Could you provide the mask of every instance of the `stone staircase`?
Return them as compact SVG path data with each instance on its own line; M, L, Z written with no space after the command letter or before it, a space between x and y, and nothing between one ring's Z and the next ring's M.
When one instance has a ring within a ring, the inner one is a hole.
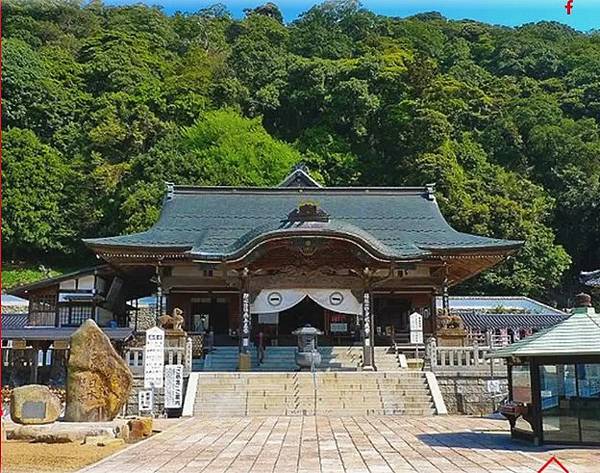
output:
M197 373L198 381L193 411L196 416L255 416L294 415L362 416L371 415L409 415L422 416L435 414L435 409L424 372L405 370L401 372L318 372L313 374L305 372L291 372Z
M362 365L363 349L359 346L336 346L332 347L320 347L319 350L322 356L322 361L316 371L358 371ZM295 361L295 347L267 347L263 363L258 366L256 358L256 349L251 349L252 371L265 372L292 372L298 370ZM202 365L196 365L204 371L226 372L237 371L238 363L238 347L219 347L214 351L208 354ZM375 360L378 371L398 371L400 367L397 355L387 347L375 347Z
M387 347L375 347L374 353L375 355L375 364L378 371L396 371L401 370L399 359L397 354L393 348Z
M237 346L220 346L205 356L204 362L202 368L203 371L227 372L237 371L239 359L239 351ZM253 362L255 362L255 354L252 358Z

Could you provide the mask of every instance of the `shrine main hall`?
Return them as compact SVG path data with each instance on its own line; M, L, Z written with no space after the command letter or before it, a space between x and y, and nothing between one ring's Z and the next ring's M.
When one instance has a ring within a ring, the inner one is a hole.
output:
M63 329L71 331L87 318L92 318L109 332L122 327L138 330L136 300L151 297L156 301L154 319L180 308L184 318L183 329L192 337L211 337L210 345L237 348L242 355L252 349L260 332L268 346L296 346L297 338L292 332L309 324L320 331L319 342L322 346L362 346L362 370L374 369L374 347L409 343L410 315L418 312L422 317L422 338L436 334L438 314L448 314L448 289L497 264L521 248L522 242L490 238L463 233L451 228L441 213L432 187L321 187L303 167L297 167L279 186L270 188L181 186L168 183L159 220L148 231L113 237L88 239L84 242L104 263L96 267L19 288L13 293L29 300L29 326L53 326L52 339ZM442 304L436 308L436 295Z

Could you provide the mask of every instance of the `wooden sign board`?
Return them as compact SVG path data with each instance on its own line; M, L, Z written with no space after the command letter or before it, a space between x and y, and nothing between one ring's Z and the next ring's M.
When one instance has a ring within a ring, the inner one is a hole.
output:
M65 350L69 349L69 341L65 340L55 340L53 343L53 348L56 350Z
M167 365L165 368L165 378L164 407L167 409L172 409L181 408L183 403L183 365Z
M424 344L423 333L422 331L410 331L410 343L413 344Z
M410 331L422 331L423 329L423 317L417 312L413 312L409 317Z
M138 393L138 410L141 412L149 412L153 410L153 390L140 390Z
M422 315L417 312L415 312L409 315L410 335L410 344L423 344L423 319Z
M146 331L146 342L144 354L144 388L163 388L164 364L164 360L165 356L164 351L165 338L164 331L160 328L154 327Z
M346 323L337 322L335 323L331 323L330 326L330 331L333 333L346 333L348 330L348 324Z

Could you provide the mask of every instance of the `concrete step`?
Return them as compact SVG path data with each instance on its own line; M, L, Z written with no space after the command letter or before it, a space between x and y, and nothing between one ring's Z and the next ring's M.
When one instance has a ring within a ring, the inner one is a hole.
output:
M333 415L337 416L360 415L433 415L435 411L430 393L423 372L406 370L394 372L321 372L317 373L295 372L231 372L225 373L207 372L199 373L194 410L195 414L203 416L230 415L234 416L257 415Z

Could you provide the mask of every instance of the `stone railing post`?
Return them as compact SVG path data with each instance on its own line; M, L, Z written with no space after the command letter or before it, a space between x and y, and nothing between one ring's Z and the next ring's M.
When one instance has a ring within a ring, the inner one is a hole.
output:
M476 339L473 344L473 349L474 365L479 365L480 360L480 356L479 345Z
M427 341L427 345L426 349L428 358L432 369L438 365L437 342L435 337L430 337Z
M184 357L184 376L191 374L192 369L193 347L193 342L191 337L187 337L186 341Z

